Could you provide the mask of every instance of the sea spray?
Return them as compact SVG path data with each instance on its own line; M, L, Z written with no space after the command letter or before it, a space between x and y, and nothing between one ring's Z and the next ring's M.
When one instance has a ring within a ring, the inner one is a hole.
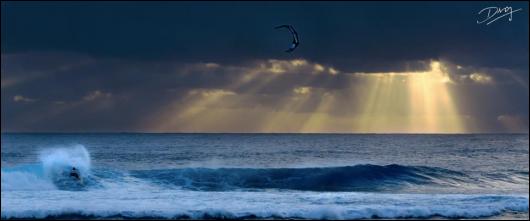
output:
M80 172L83 177L89 174L91 167L90 156L88 152L83 145L74 145L73 147L61 148L48 149L42 150L39 157L43 167L46 176L51 178L61 176L65 173L68 173L73 167L77 168Z
M79 170L82 177L88 177L91 173L90 155L83 145L75 145L71 147L66 147L46 149L41 151L39 157L40 163L26 164L13 167L3 167L1 173L1 182L3 190L43 190L66 189L79 189L76 184L68 175L72 167L75 167Z

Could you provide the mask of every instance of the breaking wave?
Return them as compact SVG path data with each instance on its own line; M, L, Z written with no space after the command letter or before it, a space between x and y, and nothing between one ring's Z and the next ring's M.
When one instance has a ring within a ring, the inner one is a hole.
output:
M396 165L374 165L368 164L337 167L291 168L191 168L121 171L117 169L92 167L89 152L81 145L70 148L49 149L39 154L40 163L19 165L14 167L2 167L1 173L2 195L1 219L22 218L135 218L207 219L212 218L246 219L261 218L294 219L422 218L438 217L451 218L470 218L487 217L509 213L528 213L528 195L462 194L447 194L436 191L424 193L399 193L402 188L418 189L428 186L435 188L451 186L463 189L473 186L483 186L489 183L528 186L528 171L511 171L479 176L463 171L456 171L435 167ZM74 181L68 174L73 166L79 169L83 182Z

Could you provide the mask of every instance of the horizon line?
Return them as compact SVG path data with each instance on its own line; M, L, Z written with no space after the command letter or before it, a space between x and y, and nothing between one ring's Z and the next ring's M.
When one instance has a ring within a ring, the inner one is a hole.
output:
M265 135L270 134L279 134L308 135L329 134L352 135L477 135L500 134L513 134L528 135L530 132L480 132L458 133L446 133L442 132L436 133L418 133L396 132L148 132L126 131L100 131L96 132L80 131L65 132L61 131L52 131L46 132L38 131L34 132L16 131L12 131L10 132L0 132L0 134L66 134L261 134Z

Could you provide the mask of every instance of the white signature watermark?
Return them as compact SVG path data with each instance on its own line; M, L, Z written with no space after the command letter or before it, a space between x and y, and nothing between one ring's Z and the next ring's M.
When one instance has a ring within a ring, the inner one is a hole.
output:
M511 22L513 18L513 13L523 10L521 8L519 9L513 10L512 7L506 7L502 8L496 7L487 7L478 12L478 16L483 16L483 20L477 20L477 24L487 23L485 24L488 25L494 22L503 17L508 16L508 20Z

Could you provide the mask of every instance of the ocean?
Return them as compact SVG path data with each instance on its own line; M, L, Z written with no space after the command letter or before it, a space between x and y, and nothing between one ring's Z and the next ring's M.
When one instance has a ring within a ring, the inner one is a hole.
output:
M409 219L426 218L437 219L496 218L513 218L528 219L529 201L529 134L424 135L388 134L145 134L139 133L45 134L5 133L1 137L1 218L104 218L125 219L146 218L169 219L220 218L249 219L255 218L294 219L336 219L391 218ZM80 181L68 176L72 167L76 167L81 177Z

